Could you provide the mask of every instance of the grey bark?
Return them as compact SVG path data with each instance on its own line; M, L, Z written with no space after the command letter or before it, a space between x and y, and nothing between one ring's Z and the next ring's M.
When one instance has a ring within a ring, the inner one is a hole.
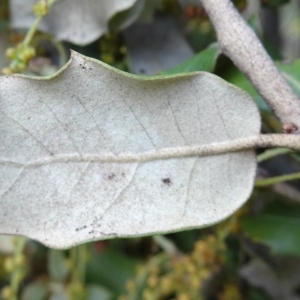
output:
M300 100L285 80L282 75L277 69L256 35L237 11L230 0L200 0L202 4L209 16L215 28L217 35L219 44L222 52L232 60L237 66L251 81L258 91L264 98L272 109L281 122L285 132L290 133L300 133Z

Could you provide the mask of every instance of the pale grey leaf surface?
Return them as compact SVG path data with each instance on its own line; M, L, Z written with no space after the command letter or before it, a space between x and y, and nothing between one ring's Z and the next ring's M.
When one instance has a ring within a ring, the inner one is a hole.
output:
M0 233L25 235L52 247L63 248L90 240L146 235L154 233L169 232L210 225L226 218L240 207L247 199L252 189L256 167L255 153L248 151L204 157L198 157L145 160L122 160L124 155L140 156L147 151L156 152L163 148L211 144L259 134L260 120L257 108L248 95L214 75L205 72L164 78L155 77L147 79L124 73L95 60L73 53L70 62L54 77L47 79L34 79L16 75L0 77Z
M128 9L135 4L136 0L87 0L83 1L79 0L58 0L51 8L50 13L43 18L38 28L42 31L52 34L59 40L65 40L80 45L85 45L94 41L108 31L107 23L111 17L120 12ZM12 28L30 28L35 19L32 8L39 0L10 0L11 22ZM136 10L123 24L127 26L131 24L135 18L137 18L143 6L139 5L140 9Z

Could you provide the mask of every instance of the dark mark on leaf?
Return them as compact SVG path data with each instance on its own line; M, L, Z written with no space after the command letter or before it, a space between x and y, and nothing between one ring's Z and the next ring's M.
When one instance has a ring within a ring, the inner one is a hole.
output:
M106 236L113 236L111 237L117 236L117 233L111 232L113 233L109 233L99 232L101 235Z
M163 178L162 181L163 183L169 186L172 184L172 180L171 182L170 178Z
M111 173L108 177L109 180L113 180L111 179L115 178L116 175L113 173Z
M75 231L79 232L77 231L79 231L87 228L86 224L85 226L80 227L75 229Z

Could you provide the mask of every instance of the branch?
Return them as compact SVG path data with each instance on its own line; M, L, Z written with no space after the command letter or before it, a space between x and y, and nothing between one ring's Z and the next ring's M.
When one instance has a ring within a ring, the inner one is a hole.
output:
M214 25L217 34L220 47L223 53L229 57L250 80L259 92L264 98L282 123L285 132L290 133L300 133L300 102L297 96L277 69L255 34L237 11L230 0L200 0L211 20Z
M255 185L255 187L263 187L287 181L295 180L299 180L300 178L300 172L295 173L289 174L277 176L264 179L256 180Z
M23 163L21 162L2 159L0 157L0 166L5 165L24 168L36 168L45 165L60 163L80 162L101 163L140 163L159 160L164 160L178 158L182 158L202 156L209 156L241 151L251 150L255 148L278 147L286 147L300 151L300 135L293 134L289 135L285 134L260 134L262 135L253 136L232 140L201 145L166 148L138 153L126 153L114 154L110 153L90 154L85 154L81 155L76 153L72 154L53 155L53 156Z

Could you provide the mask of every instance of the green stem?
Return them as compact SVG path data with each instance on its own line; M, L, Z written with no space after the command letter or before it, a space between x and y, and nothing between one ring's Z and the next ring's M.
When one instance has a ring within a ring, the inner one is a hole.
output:
M260 163L267 160L277 156L289 153L294 152L293 150L285 148L275 148L277 149L272 149L264 151L263 153L257 156L257 163Z
M72 247L70 250L71 268L71 282L76 282L78 277L78 271L77 267L78 257L77 248L79 247Z
M79 246L78 247L78 277L81 283L84 284L86 268L87 258L87 244L83 244Z
M43 17L38 17L34 22L27 33L22 44L27 47L30 43L36 31L39 24Z
M154 241L167 253L172 256L175 256L179 254L179 252L174 243L170 240L165 237L166 236L160 235L155 235L157 236L153 236Z
M71 282L76 283L80 283L84 284L86 267L87 257L87 244L83 244L76 247L73 247L70 251L70 256L72 264L71 273Z
M285 175L277 176L265 179L257 180L256 179L255 186L256 187L263 187L271 185L277 183L287 181L295 180L300 179L300 172L296 173L294 173Z
M26 35L22 44L25 46L29 46L36 31L39 24L43 18L45 16L40 16L36 18L36 19L30 28ZM50 7L58 0L50 0L48 3L48 9L52 8Z
M22 268L17 267L13 272L11 276L10 286L14 296L17 297L19 286L22 279ZM14 252L14 258L20 257L22 254L24 250L26 243L26 238L22 237L16 237L16 246Z

